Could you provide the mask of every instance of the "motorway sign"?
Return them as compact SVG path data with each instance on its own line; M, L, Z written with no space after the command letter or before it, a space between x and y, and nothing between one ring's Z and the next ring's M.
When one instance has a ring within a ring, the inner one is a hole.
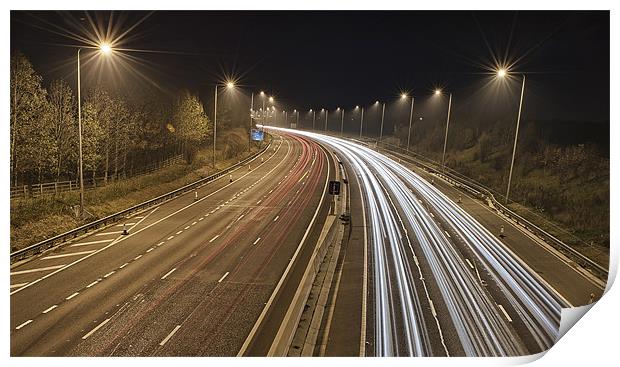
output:
M340 191L340 182L338 181L330 181L329 184L329 194L334 195L339 195Z

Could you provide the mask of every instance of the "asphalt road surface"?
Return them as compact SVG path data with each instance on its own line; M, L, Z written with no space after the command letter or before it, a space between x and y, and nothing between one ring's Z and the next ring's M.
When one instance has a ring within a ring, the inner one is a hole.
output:
M297 250L305 233L308 239L302 248L310 247L327 209L323 200L330 164L325 151L306 138L285 135L256 160L232 173L198 189L196 199L194 193L187 194L132 217L125 222L129 234L124 236L122 222L11 268L10 325L11 356L235 356L248 336ZM258 331L269 339L269 322L276 324L281 316L276 309L269 309L269 320ZM278 296L279 303L286 304L289 294L282 290ZM296 260L303 265L303 250ZM289 271L285 284L295 272ZM314 217L316 226L308 227Z

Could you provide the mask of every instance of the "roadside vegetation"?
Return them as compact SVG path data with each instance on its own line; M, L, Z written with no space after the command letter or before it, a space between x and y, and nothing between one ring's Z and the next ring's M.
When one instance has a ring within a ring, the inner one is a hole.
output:
M609 124L553 121L522 121L514 166L510 196L510 208L567 243L586 248L586 252L601 259L604 264L608 260L610 203L609 192L610 173L609 166ZM498 200L505 200L514 134L514 121L497 121L487 125L459 121L450 125L446 161L448 167L477 181L494 191ZM419 126L412 141L413 151L441 163L445 125L441 124ZM398 126L391 143L405 145L407 136L407 126Z
M155 88L142 86L120 90L104 84L96 84L82 91L82 141L84 181L96 184L97 188L85 191L85 218L79 221L75 210L79 204L79 190L43 196L12 199L10 206L11 252L165 193L213 173L213 126L198 95L186 90L165 93ZM25 55L16 50L11 56L10 91L10 186L27 187L39 183L75 181L79 178L78 143L78 111L75 93L66 81L59 79L46 84ZM224 107L218 111L217 152L218 169L233 164L259 149L254 142L248 152L248 139L247 114L235 119L230 110ZM145 175L137 176L143 168L180 155L184 158L182 162Z

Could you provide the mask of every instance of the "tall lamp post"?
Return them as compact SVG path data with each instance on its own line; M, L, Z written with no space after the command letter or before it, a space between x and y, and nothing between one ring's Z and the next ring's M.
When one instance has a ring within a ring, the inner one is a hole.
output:
M340 133L342 134L340 134L342 137L343 133L344 117L345 110L346 109L342 108L341 113L341 126Z
M324 131L327 131L328 123L328 111L327 109L325 110L326 114L325 125Z
M414 98L412 95L411 100L410 116L409 121L408 137L407 141L407 151L409 151L412 126L414 106L415 96ZM401 98L407 98L408 96L407 94L403 93L401 96Z
M316 111L315 111L312 109L309 110L311 111L313 115L312 124L312 129L314 132L315 128L315 123Z
M506 195L506 204L508 204L511 184L511 178L512 176L514 163L517 144L520 122L522 112L522 108L526 78L525 74L522 74L522 81L520 97L518 113L516 123L516 127L512 155L510 168L508 181ZM497 71L497 76L500 78L505 78L508 74L507 70L502 68Z
M79 216L82 220L84 216L84 194L83 171L82 135L81 112L81 78L80 55L81 47L77 51L77 82L78 116L78 124L79 146L79 170L80 192L80 203ZM106 43L103 43L98 46L100 52L105 55L110 54L113 50L110 44Z
M361 111L360 126L360 138L362 138L363 128L364 111L364 109L365 108L361 107Z
M444 144L442 158L442 173L445 173L445 157L447 142L448 133L450 118L451 109L452 93L449 94L449 99L447 117L445 133ZM442 91L438 89L436 90L435 91L435 95L441 95Z
M217 109L218 91L218 87L221 86L217 84L215 85L214 102L214 118L213 141L213 167L215 170L216 166L216 145L217 123ZM232 81L228 81L224 86L229 89L233 89L235 86L233 82Z
M380 133L379 142L381 141L383 132L384 121L385 105L385 101L382 105L381 125L380 129Z

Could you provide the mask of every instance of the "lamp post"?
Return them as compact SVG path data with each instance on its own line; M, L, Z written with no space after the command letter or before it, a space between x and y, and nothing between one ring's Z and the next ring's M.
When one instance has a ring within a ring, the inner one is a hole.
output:
M364 110L363 106L361 109L360 126L360 130L359 137L362 138L363 126Z
M81 48L78 48L77 53L77 88L78 110L78 125L79 147L79 170L80 192L80 203L79 216L82 220L84 216L84 194L83 171L82 129L81 116L81 78L80 55ZM106 43L99 44L99 51L105 55L110 54L113 50L110 44Z
M326 111L325 127L324 129L325 133L327 131L328 121L328 111L326 108L325 113Z
M451 109L452 93L450 93L449 96L448 110L447 117L445 133L444 144L442 158L442 173L445 173L445 157L447 142L448 133L450 118ZM438 89L435 91L435 95L441 95L442 91Z
M342 133L339 135L343 136L343 131L344 117L345 109L343 108L341 112L341 129L340 133Z
M385 103L385 101L382 106L381 124L379 142L381 141L383 132L384 121Z
M410 140L412 127L413 116L414 106L415 96L414 98L412 95L411 100L410 116L409 123L408 135L407 144L407 151L409 151L410 144Z
M251 98L250 118L249 122L248 139L248 152L252 151L251 150L251 141L252 123L254 111L253 108L254 98L254 94L252 91Z
M216 166L216 145L217 123L217 107L218 91L218 87L221 85L216 84L215 86L214 101L214 118L213 141L213 167L215 170ZM225 86L225 87L229 89L233 89L235 86L233 82L232 81L228 81Z
M512 155L510 168L508 181L506 195L506 204L508 204L511 184L511 178L512 176L514 163L517 144L521 116L522 112L522 108L526 78L525 74L522 74L522 81L520 97L518 113L516 123L515 137L514 138ZM497 76L501 78L505 78L508 74L507 70L502 68L497 71Z
M312 124L312 129L314 132L315 128L315 124L316 110L315 112L312 108L310 111L311 111L313 115Z

